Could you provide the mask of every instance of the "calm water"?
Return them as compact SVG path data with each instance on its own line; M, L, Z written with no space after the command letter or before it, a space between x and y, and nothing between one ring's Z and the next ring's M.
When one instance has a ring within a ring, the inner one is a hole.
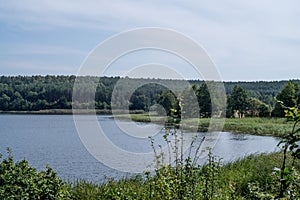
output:
M58 172L58 175L64 179L73 180L82 178L93 181L102 181L105 176L119 178L130 174L121 172L110 168L98 161L89 153L81 142L77 133L72 115L0 115L0 153L5 154L6 147L10 147L16 160L26 158L30 164L40 170L44 169L47 164ZM278 150L276 146L278 139L271 137L254 136L245 134L234 134L225 132L220 134L213 151L215 155L222 157L224 161L230 161L254 153L270 152ZM97 119L105 132L110 133L106 135L115 145L132 152L147 152L151 151L150 141L146 138L137 138L133 139L130 135L124 134L118 127L113 119L109 116L98 116ZM139 126L147 126L148 130L159 132L161 128L159 125L138 123ZM129 125L129 122L122 122L118 121L124 125ZM84 120L89 120L89 116L81 118ZM117 158L111 157L112 161ZM120 163L125 165L127 163Z

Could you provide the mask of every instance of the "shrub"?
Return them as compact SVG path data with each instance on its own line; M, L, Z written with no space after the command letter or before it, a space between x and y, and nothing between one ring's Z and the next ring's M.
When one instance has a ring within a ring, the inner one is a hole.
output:
M15 163L12 155L10 149L6 149L8 154L7 158L2 159L0 165L0 199L39 199L49 200L54 199L69 199L69 193L66 186L63 182L57 175L55 171L50 168L51 167L46 166L46 170L39 172L34 168L29 166L28 161L24 160ZM0 159L2 156L0 153Z

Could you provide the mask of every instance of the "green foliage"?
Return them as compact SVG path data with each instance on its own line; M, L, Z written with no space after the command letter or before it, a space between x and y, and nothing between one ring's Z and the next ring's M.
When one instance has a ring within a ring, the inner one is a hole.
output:
M159 95L170 90L178 95L181 90L187 93L195 92L198 102L190 98L182 98L183 103L185 107L184 115L192 117L198 115L198 109L200 117L210 117L212 113L212 103L215 107L224 106L222 102L219 106L218 98L212 100L208 91L208 84L213 93L215 83L211 82L196 81L189 81L193 86L193 91L184 91L186 85L182 80L142 79L135 79L115 77L95 77L87 76L83 77L67 76L14 76L12 77L0 76L0 110L5 111L34 111L54 109L70 109L72 105L78 109L86 109L94 107L97 109L111 110L112 91L115 90L114 103L114 109L122 108L128 104L131 110L141 110L148 111L150 107L156 104ZM259 82L224 82L225 88L229 96L228 102L227 117L233 117L234 111L239 111L239 115L268 117L270 108L274 104L273 99L277 94L277 99L283 101L290 107L289 102L300 104L300 88L298 85L299 81L295 81L265 82L261 81ZM73 85L76 77L81 87L76 91L77 101L72 103ZM249 106L245 100L245 90L237 94L237 88L245 88L248 96L255 100ZM276 104L272 115L277 117L284 116L280 106ZM131 88L137 88L132 95L127 92L126 87ZM95 95L95 99L87 99L95 94L92 85L97 85ZM125 83L115 88L116 83L121 80ZM286 84L286 88L283 88L281 92L276 93ZM171 108L180 111L176 105ZM188 94L183 94L183 96L188 96ZM153 84L154 80L157 83Z
M235 113L233 112L238 112L239 119L240 117L241 119L249 108L249 98L247 92L243 88L239 86L235 86L233 89L232 93L228 98L227 107L228 105L227 111L228 109L228 115L231 116Z
M282 145L283 153L283 161L280 170L277 171L277 173L280 177L280 192L278 197L283 198L281 197L289 196L292 198L300 198L300 193L298 189L300 183L299 172L295 168L294 163L295 165L295 160L300 160L300 148L298 143L300 142L300 128L297 126L300 122L300 115L296 107L288 107L284 105L281 101L276 102L284 108L285 108L284 112L287 120L293 122L293 127L291 132L283 137L278 146ZM286 167L286 159L288 150L290 151L293 158L293 162L291 167Z
M0 110L5 111L34 111L52 109L67 109L71 108L73 88L75 77L81 85L77 92L78 101L72 105L79 109L86 109L95 106L96 109L103 109L107 110L111 109L111 104L112 92L115 88L116 95L115 98L116 108L128 103L128 99L131 103L129 108L133 110L135 107L142 108L147 111L149 107L155 105L158 95L170 89L175 93L182 91L186 88L186 81L177 80L147 79L137 79L114 77L95 77L87 76L83 77L67 76L51 76L0 76ZM278 81L268 82L260 81L258 82L224 82L225 88L228 95L232 95L234 88L238 86L245 89L250 97L260 100L268 106L273 106L274 102L273 99L281 88L289 82L285 81ZM219 105L216 99L211 100L207 88L208 84L213 85L213 82L207 82L196 80L192 80L188 82L192 85L199 102L200 116L210 116L211 108L212 101L215 107ZM299 87L295 87L295 93L296 103L300 104L300 91ZM137 86L137 90L131 95L125 90L123 86L127 86L132 89ZM283 116L284 114L280 109L276 108L273 116ZM96 90L95 99L88 99L86 98L94 95L92 84L97 84ZM120 79L125 83L119 87L114 88L116 84ZM282 115L276 115L276 110L280 111ZM296 80L292 83L298 84L300 80ZM284 101L279 94L278 99ZM213 86L209 86L210 90L213 90ZM232 113L228 112L230 117Z
M43 199L47 200L54 199L69 199L69 192L66 186L62 181L51 168L47 166L45 171L37 172L35 168L29 166L28 162L25 160L15 163L11 154L11 152L8 148L8 157L3 159L0 164L0 199Z
M198 97L197 92L198 89L196 85L191 86L193 87L188 87L184 89L180 96L180 102L179 102L181 110L181 117L184 118L199 118L199 111L200 113L199 106L198 101L200 101L196 98Z
M258 116L261 117L270 117L271 115L271 107L268 105L264 103L262 103L258 106L257 110L258 108L258 114L259 112Z
M8 77L2 76L0 79L0 110L9 111L15 110L16 111L39 110L61 108L67 109L71 108L72 89L75 78L75 76L36 76L28 77L24 76Z
M269 190L263 190L260 183L254 182L248 184L250 192L250 197L254 199L300 199L300 189L299 191L300 184L299 165L296 164L296 161L300 159L300 150L299 146L300 136L300 129L298 125L300 121L300 115L296 107L290 107L286 106L282 101L277 100L277 104L284 108L284 112L287 120L293 122L292 131L284 135L278 145L282 147L282 155L281 166L280 168L276 167L273 170L273 187ZM280 163L279 161L276 165Z
M200 117L211 117L212 111L212 104L209 89L208 91L208 87L206 83L203 83L197 90L197 96L199 105L200 113Z
M281 137L290 131L290 124L286 123L286 121L282 118L244 118L240 119L232 118L234 119L229 118L225 120L224 131L229 131L237 133L246 133L258 135L268 135L272 136Z
M78 200L82 200L91 199L89 200L104 199L121 200L126 199L130 200L141 199L147 199L148 192L146 194L146 189L144 185L144 181L141 176L137 176L131 178L123 179L116 181L106 176L106 182L99 185L81 180L74 183L69 184L69 190L71 194L71 199Z
M163 92L157 96L156 102L162 106L164 106L163 107L165 111L168 116L171 116L172 112L172 110L180 110L179 107L179 102L176 96L172 91L168 90ZM158 114L162 114L164 113L160 113Z
M276 99L278 100L277 102L276 100L275 107L272 112L272 115L276 117L284 117L285 115L284 110L283 112L282 106L280 102L282 102L286 105L284 106L293 107L297 106L299 94L299 86L297 83L290 81L286 83L286 84L283 88L276 96Z
M9 96L4 93L0 98L0 108L1 106L2 110L7 111L9 108L10 99L11 99Z
M276 174L272 173L273 166L281 162L280 153L274 153L272 154L254 155L223 165L214 156L210 154L207 164L203 166L193 164L193 159L185 159L177 164L172 166L167 164L161 165L153 173L146 171L143 177L139 176L133 177L129 179L123 179L116 181L108 177L106 182L101 184L96 184L83 181L79 181L69 185L69 189L72 199L76 200L95 199L188 199L205 199L221 199L274 199L280 187ZM287 166L291 166L292 162L292 158L290 154L287 157ZM300 164L294 166L298 171L300 168ZM300 188L295 183L291 188Z
M228 94L231 94L235 86L239 86L243 88L248 91L248 95L257 99L273 107L275 102L274 103L274 98L276 95L288 81L267 81L245 82L240 81L238 82L224 82L225 87ZM299 80L292 81L299 84L300 82Z
M268 105L257 99L252 97L250 97L249 100L249 105L248 109L247 116L254 117L270 117L271 113L271 109Z
M133 95L131 99L130 106L129 105L130 110L140 110L149 111L149 104L150 100L144 95Z
M169 128L163 137L168 146L169 152L167 156L163 153L156 150L153 139L151 137L151 143L155 156L156 169L154 175L150 176L150 173L146 173L146 179L144 186L148 195L147 195L149 199L231 199L235 192L223 182L219 177L221 169L221 163L210 153L208 156L208 163L203 166L199 165L197 162L201 153L200 149L201 145L205 138L202 138L200 142L195 146L197 138L195 138L191 144L189 154L184 156L182 147L183 133L175 130L171 131ZM164 163L167 158L168 164ZM174 164L171 163L174 159Z

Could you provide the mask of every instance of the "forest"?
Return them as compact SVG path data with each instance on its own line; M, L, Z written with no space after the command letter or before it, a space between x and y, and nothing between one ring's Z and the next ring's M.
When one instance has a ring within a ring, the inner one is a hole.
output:
M173 108L179 110L179 99L175 91L182 90L188 93L194 93L199 103L199 111L200 117L207 117L211 116L211 100L207 85L211 83L198 80L192 80L188 81L180 80L146 79L138 79L115 77L100 77L86 76L82 77L70 76L58 76L48 75L46 76L0 76L0 110L5 111L33 111L53 109L72 109L72 102L73 86L76 79L80 86L80 89L76 91L80 101L73 102L74 107L84 109L92 108L94 105L96 109L112 110L112 108L121 109L128 105L131 110L139 110L148 111L152 106L159 105L163 106L168 115ZM226 117L258 116L263 117L276 116L280 117L285 116L274 100L274 97L283 102L288 106L294 106L300 103L300 90L299 88L300 80L293 80L289 81L281 81L233 82L224 82L225 89L227 97L227 106ZM86 97L95 95L95 99L86 101ZM136 88L132 94L126 88ZM96 85L96 94L93 89L93 85ZM117 83L121 80L121 84Z

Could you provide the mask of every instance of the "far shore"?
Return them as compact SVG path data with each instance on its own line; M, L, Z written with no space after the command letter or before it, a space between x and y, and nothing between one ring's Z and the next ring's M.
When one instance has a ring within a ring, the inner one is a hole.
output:
M290 125L285 119L281 118L240 118L242 119L234 118L226 118L224 126L222 131L226 131L236 133L243 133L248 134L269 136L282 137L287 134L291 131ZM75 114L80 115L92 115L96 113L98 115L114 115L113 117L118 119L125 120L131 120L139 122L162 124L167 120L166 117L151 115L140 110L132 111L131 110L129 115L127 110L114 110L113 114L111 110L106 110L78 109L74 110L70 109L53 109L49 110L29 111L0 111L0 115L3 114L38 115L71 115ZM204 118L200 119L187 119L184 124L181 128L189 130L197 130L200 132L207 132L210 121L210 118ZM195 120L197 125L199 126L195 127Z
M47 115L52 115L50 114L57 115L65 115L82 114L94 114L96 111L96 114L108 115L112 114L110 110L101 110L83 109L78 109L73 111L72 109L51 109L47 110L29 111L0 111L0 114L30 114Z
M90 109L47 109L46 110L30 111L1 111L0 109L0 114L28 114L47 115L71 115L75 114L84 115L91 115L95 113L95 111L97 115L111 115L113 114L111 110L105 109L94 109L96 110ZM127 114L128 112L129 111L123 110L114 110L114 114ZM130 111L130 113L139 114L143 113L143 111L139 110L133 110L135 111Z
M291 123L287 122L285 118L263 118L255 117L251 118L247 117L245 118L226 118L225 123L223 127L223 131L236 133L257 135L266 136L282 137L291 132ZM126 114L114 115L114 118L125 120L130 120L138 122L153 123L161 124L165 122L167 118L160 116L156 116L150 115L143 113L145 114ZM181 124L181 128L188 130L196 130L200 132L207 132L210 124L210 118L203 118L199 119L195 118L190 118L192 119L187 119ZM223 123L222 119L219 123ZM218 122L217 119L214 123Z

